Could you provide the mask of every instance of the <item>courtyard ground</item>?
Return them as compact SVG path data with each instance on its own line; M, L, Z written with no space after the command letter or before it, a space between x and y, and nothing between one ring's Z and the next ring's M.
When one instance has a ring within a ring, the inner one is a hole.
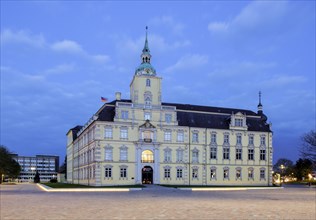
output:
M104 219L316 219L316 188L312 187L302 186L285 187L284 189L257 189L241 191L225 191L195 192L170 188L151 186L139 191L121 192L48 192L41 191L35 184L18 184L16 185L0 185L0 219Z

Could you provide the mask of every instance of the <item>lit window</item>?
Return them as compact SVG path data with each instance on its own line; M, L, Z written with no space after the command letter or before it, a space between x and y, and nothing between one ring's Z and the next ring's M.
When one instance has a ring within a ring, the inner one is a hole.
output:
M249 168L248 171L248 179L253 179L254 177L254 172L253 168Z
M248 149L248 160L254 160L254 149Z
M142 153L142 163L153 163L154 161L154 156L152 151L148 150L144 150Z

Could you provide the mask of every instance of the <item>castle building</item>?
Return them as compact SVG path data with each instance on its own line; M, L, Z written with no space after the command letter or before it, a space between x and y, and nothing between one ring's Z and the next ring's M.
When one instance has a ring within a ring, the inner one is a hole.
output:
M257 114L250 110L204 106L162 102L162 95L161 86L162 78L158 76L155 69L151 64L151 57L146 33L145 43L141 56L141 64L137 67L130 85L130 99L121 99L121 93L116 92L116 100L104 104L90 119L84 126L77 126L69 130L67 134L67 182L94 186L113 185L154 184L183 185L247 185L268 186L272 185L272 158L273 154L271 125L267 123L267 118L264 114L260 94Z

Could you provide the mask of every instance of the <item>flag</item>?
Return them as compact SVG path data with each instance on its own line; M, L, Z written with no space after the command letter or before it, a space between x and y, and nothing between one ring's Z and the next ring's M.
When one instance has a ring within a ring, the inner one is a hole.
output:
M101 101L103 102L107 102L109 100L107 98L101 97Z

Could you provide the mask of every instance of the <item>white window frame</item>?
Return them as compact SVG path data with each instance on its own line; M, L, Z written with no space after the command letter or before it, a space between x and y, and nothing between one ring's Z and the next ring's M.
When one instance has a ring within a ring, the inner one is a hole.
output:
M121 110L121 118L125 120L127 120L129 118L129 114L127 113L130 113L126 110Z
M210 149L210 159L217 159L217 147L213 146L211 146Z
M165 132L164 130L164 141L166 141L170 142L172 139L172 132L170 130L166 130Z
M128 138L128 128L126 127L121 127L120 130L120 139L122 139L127 140Z
M113 128L108 126L106 126L104 130L105 134L104 132L104 138L107 139L112 139L113 137Z
M230 148L228 147L223 147L223 159L225 160L229 160L230 158Z
M177 134L177 142L184 142L184 132L182 131L178 131Z

